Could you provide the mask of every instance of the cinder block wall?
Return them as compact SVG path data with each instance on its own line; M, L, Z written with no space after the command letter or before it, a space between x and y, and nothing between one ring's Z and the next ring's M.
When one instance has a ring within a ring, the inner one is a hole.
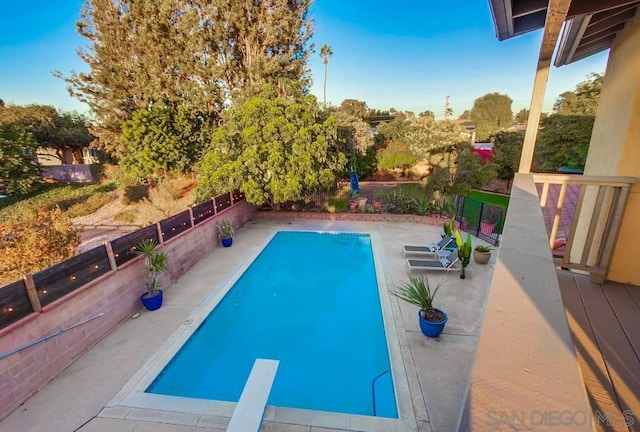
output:
M125 264L117 270L106 274L51 304L43 308L42 313L31 314L0 331L0 355L102 313L103 316L64 332L0 360L0 420L41 388L124 320L141 308L139 297L144 291L144 267L141 256ZM220 247L216 225L220 219L231 219L238 228L254 216L255 208L243 201L168 241L162 247L169 255L170 268L162 280L163 286L169 286L216 247Z

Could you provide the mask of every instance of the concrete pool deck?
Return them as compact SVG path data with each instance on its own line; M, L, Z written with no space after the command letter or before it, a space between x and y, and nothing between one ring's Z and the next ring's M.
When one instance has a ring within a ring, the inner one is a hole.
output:
M216 415L152 409L122 405L123 389L167 340L182 327L186 325L193 310L248 264L276 229L369 232L380 240L380 261L387 287L405 279L408 272L401 249L403 244L427 244L438 238L442 228L409 223L281 220L265 220L257 218L238 230L232 248L218 248L199 262L165 292L165 302L161 310L153 312L141 311L139 318L127 320L0 423L1 431L79 431L86 432L109 431L223 431L227 427L234 403ZM396 337L408 385L408 400L398 399L399 406L409 405L415 417L411 419L403 419L403 423L382 421L362 416L334 416L330 413L317 412L311 420L299 421L302 414L291 409L268 407L261 430L290 432L367 431L450 431L455 429L472 368L495 257L495 253L489 266L474 265L466 280L460 280L457 273L433 273L429 276L435 282L444 276L449 279L436 298L436 305L448 312L449 320L443 334L436 340L425 338L418 328L416 307L389 297L389 303L395 323Z

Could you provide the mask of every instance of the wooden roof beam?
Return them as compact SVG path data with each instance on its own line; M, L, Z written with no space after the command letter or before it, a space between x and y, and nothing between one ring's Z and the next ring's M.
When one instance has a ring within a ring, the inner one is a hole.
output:
M589 36L604 29L612 27L625 22L636 14L636 6L626 8L615 12L607 11L602 13L594 14L591 19L589 26L585 32L584 36Z
M620 7L621 6L639 4L638 0L574 0L570 6L568 13L569 17L578 15L589 14L594 14L603 11Z
M543 36L535 78L523 148L518 172L523 173L529 173L531 170L535 145L542 106L552 58L561 30L571 4L571 0L550 0L547 11Z
M600 31L596 33L593 33L587 36L585 31L585 33L580 41L580 45L584 44L588 44L594 41L602 39L615 34L624 28L625 24L626 23L622 22L614 26L609 27Z
M515 18L537 12L542 11L546 11L548 4L548 0L531 0L527 1L521 0L514 0L512 6L512 17Z

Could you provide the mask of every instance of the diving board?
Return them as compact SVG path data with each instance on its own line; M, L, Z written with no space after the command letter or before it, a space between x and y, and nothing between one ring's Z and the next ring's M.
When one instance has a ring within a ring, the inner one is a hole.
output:
M229 432L258 432L260 427L268 399L275 377L279 364L279 360L260 359L256 359L226 431Z

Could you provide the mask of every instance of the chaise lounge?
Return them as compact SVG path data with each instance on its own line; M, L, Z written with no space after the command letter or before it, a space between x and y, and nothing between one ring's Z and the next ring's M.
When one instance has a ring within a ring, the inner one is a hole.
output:
M460 271L462 267L454 265L459 261L457 250L452 250L447 256L443 256L436 259L407 259L407 265L410 269L415 270L451 271ZM472 270L470 266L467 266L467 271Z
M450 245L454 240L451 236L445 236L437 243L432 243L428 245L424 246L412 245L403 245L403 253L405 257L407 254L420 255L424 255L434 257L444 257L450 254L450 250L446 250L446 247Z

